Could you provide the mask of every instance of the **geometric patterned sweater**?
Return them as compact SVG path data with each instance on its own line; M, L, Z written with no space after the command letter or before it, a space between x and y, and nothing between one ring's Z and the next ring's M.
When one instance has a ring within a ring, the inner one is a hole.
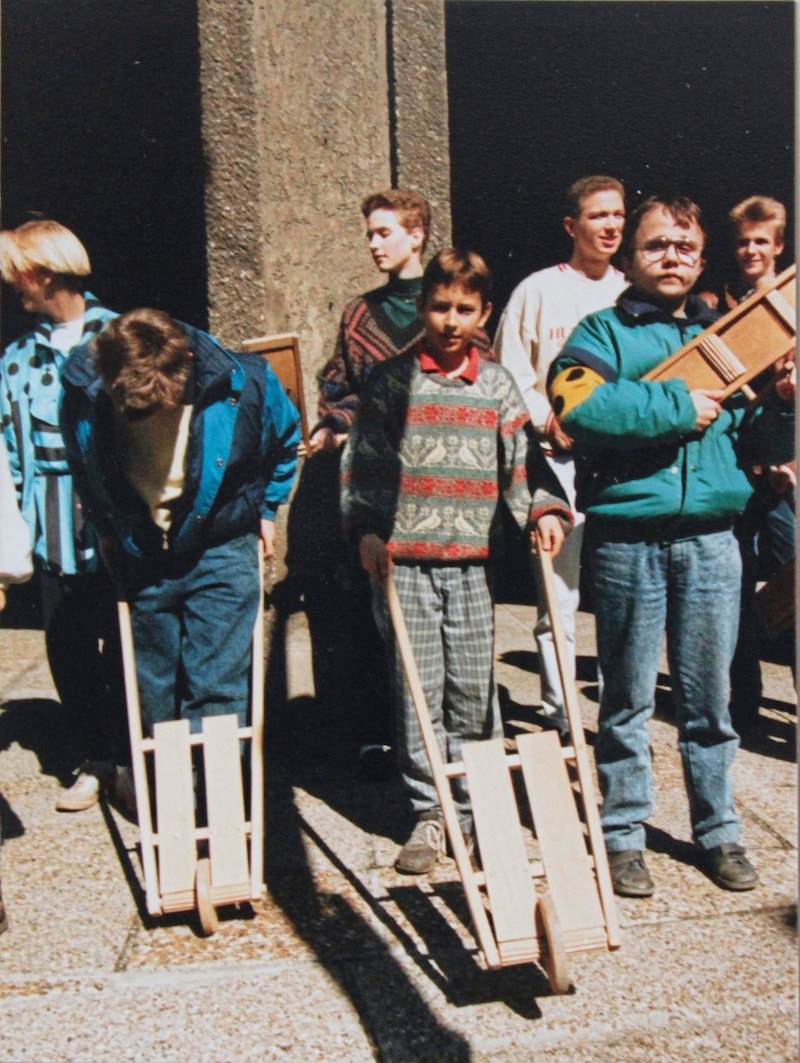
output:
M345 533L352 540L372 531L386 542L393 560L410 563L483 562L489 555L489 529L501 495L522 530L545 513L556 513L568 527L573 518L555 477L535 441L529 448L529 417L513 378L503 366L481 360L476 347L470 352L474 381L467 376L452 378L420 368L419 347L373 369L342 459L342 511Z
M323 368L318 377L320 396L318 408L319 422L314 428L327 427L339 435L349 431L358 410L360 398L371 371L378 365L412 348L422 338L423 326L416 312L416 302L421 286L421 277L404 279L391 276L386 284L351 300L345 307L341 318L334 355ZM492 361L496 360L488 335L481 330L475 341L482 357Z

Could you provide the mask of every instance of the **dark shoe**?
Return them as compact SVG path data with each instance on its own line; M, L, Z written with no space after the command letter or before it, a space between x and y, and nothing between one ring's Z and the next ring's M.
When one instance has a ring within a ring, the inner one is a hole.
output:
M652 895L655 887L643 859L643 854L641 850L626 850L608 854L608 861L614 892L620 896L633 897L648 897Z
M394 766L394 759L392 747L385 745L374 744L363 746L359 751L359 767L362 774L371 781L383 781L391 776Z
M8 926L8 920L2 897L2 891L0 887L0 933L4 932Z
M422 813L410 837L401 850L395 864L396 869L400 872L408 874L424 874L430 872L435 866L444 850L445 838L443 819L438 811Z
M115 766L113 781L109 789L110 800L127 819L136 822L137 818L137 808L134 782L131 766Z
M737 843L724 843L719 846L704 851L702 857L703 868L712 881L721 888L733 891L746 891L754 888L760 882L757 873L745 855L745 849Z

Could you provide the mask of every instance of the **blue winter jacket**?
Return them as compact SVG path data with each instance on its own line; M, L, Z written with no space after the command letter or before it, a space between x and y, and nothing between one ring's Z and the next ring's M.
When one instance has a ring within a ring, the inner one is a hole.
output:
M574 439L578 472L578 504L601 537L655 532L661 537L678 536L730 520L743 509L752 490L739 456L746 401L739 392L726 401L719 417L702 433L695 431L696 411L684 381L650 382L639 379L720 317L693 294L687 300L685 318L675 318L631 288L621 295L614 307L585 317L570 336L549 372L550 401L566 432Z
M127 552L136 557L159 555L165 548L177 555L191 555L249 532L258 533L261 519L274 520L279 505L287 501L296 470L296 453L300 436L297 412L267 362L258 355L235 354L224 349L212 336L183 324L195 357L189 397L193 407L187 447L183 492L173 508L173 518L167 537L153 521L148 508L123 473L123 457L116 441L114 408L94 368L88 345L72 353L62 375L64 394L59 416L70 466L85 509L102 534L114 533Z

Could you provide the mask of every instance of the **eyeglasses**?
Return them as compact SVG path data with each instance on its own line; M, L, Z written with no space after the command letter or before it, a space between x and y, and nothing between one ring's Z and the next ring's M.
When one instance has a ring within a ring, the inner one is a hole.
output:
M663 259L670 247L674 248L675 254L680 261L688 265L695 265L702 253L702 247L694 242L687 240L672 240L665 238L654 238L635 248L640 252L645 261L654 262Z

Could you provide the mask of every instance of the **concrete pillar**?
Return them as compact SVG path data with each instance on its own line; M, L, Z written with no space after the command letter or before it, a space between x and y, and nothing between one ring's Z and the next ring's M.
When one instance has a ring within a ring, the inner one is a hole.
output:
M303 0L199 0L203 133L207 163L206 210L211 331L232 347L249 335L289 331L299 333L307 396L313 412L316 402L315 373L331 353L344 300L378 281L366 250L358 202L366 192L390 185L390 163L385 5L382 0Z
M443 0L302 0L198 0L203 128L206 163L206 209L210 329L231 347L251 335L289 331L299 333L307 399L313 410L316 403L316 373L332 352L339 317L346 299L381 282L366 251L359 202L366 193L395 184L413 187L429 198L434 209L433 248L450 242L449 146Z
M450 169L448 102L445 42L445 0L390 0L390 96L393 105L391 119L394 134L392 158L395 183L401 187L411 187L426 196L433 208L433 228L429 248L435 251L451 243Z

